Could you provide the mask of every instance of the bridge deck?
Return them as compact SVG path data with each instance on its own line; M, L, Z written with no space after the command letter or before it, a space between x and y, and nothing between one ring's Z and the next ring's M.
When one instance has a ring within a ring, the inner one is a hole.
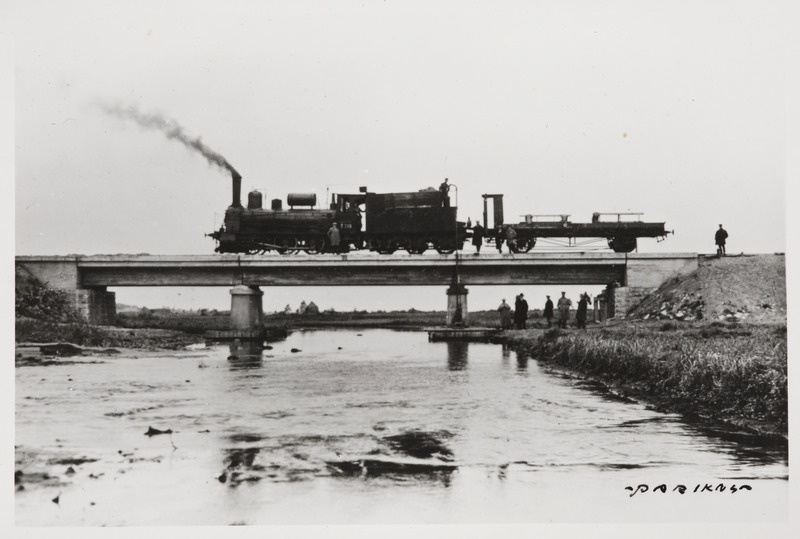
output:
M696 260L696 253L644 254L622 254L603 252L501 254L493 253L480 254L443 255L433 254L380 256L369 254L303 256L253 255L103 255L81 256L16 256L16 264L31 267L45 265L73 266L77 268L78 285L82 287L155 286L232 286L241 284L255 286L290 286L445 285L449 283L457 265L461 281L467 285L541 284L604 284L615 281L623 283L631 264L639 266L645 271L660 264Z

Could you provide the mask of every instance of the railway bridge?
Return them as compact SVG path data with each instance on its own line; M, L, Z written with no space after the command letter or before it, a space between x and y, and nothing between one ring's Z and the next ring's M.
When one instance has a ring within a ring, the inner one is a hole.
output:
M693 253L648 254L644 253L577 252L564 253L413 255L378 256L371 254L354 254L307 256L249 255L122 255L16 256L15 264L49 286L67 291L77 310L91 324L111 324L116 316L115 292L108 291L108 287L199 286L231 287L231 316L233 329L252 328L262 323L262 287L279 286L447 286L448 324L460 319L467 324L467 286L492 285L605 285L609 317L624 312L642 297L673 277L689 274L698 268L698 255Z

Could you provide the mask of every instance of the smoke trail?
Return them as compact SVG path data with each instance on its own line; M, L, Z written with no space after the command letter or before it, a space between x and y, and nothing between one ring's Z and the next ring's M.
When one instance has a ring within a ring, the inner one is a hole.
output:
M101 104L100 106L107 114L134 121L143 127L160 131L169 139L178 141L189 149L200 153L210 164L218 166L229 171L234 175L239 176L237 172L223 156L207 147L202 141L200 137L192 138L186 134L182 126L174 119L166 118L154 113L144 113L134 106L125 107L114 105Z

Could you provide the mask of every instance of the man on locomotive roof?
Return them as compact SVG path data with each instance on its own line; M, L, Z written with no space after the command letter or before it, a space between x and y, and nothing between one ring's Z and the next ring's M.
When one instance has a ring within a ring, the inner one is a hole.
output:
M448 178L445 178L439 188L442 196L442 203L444 207L449 207L450 203L449 192L450 186L448 183Z

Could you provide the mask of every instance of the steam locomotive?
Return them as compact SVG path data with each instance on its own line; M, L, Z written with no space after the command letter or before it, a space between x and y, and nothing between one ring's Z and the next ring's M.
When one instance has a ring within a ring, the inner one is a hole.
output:
M317 203L316 194L289 194L287 200L288 210L283 209L281 199L271 200L271 209L263 209L262 193L255 191L249 192L247 208L242 207L240 199L241 177L233 171L233 202L226 212L223 227L208 235L218 241L217 252L261 253L275 251L282 254L304 251L310 254L326 252L330 249L327 233L334 221L340 230L341 244L338 251L367 249L388 255L401 248L417 255L432 247L440 253L449 254L462 246L467 237L466 223L456 220L456 207L444 206L440 192L433 190L405 193L373 194L362 187L358 194L333 194L328 209L314 209Z
M255 190L248 194L247 208L241 205L241 176L231 168L233 191L232 205L227 208L222 228L207 235L218 241L216 251L222 253L262 253L273 251L283 254L303 252L314 254L332 251L327 234L333 223L337 223L341 240L337 252L366 249L388 255L398 250L405 250L412 254L420 254L431 248L442 254L448 254L461 249L472 233L466 222L456 220L456 207L450 207L448 194L433 189L402 193L371 193L364 186L355 194L333 194L328 208L317 208L317 195L292 193L287 196L288 209L284 209L281 199L272 199L270 209L263 208L263 195ZM566 238L572 243L577 238L590 237L607 239L609 247L616 252L630 252L636 249L638 237L666 237L665 223L647 223L639 221L621 221L622 214L617 214L617 222L600 221L601 214L595 214L591 223L572 223L566 215L554 220L541 221L537 216L525 216L525 222L508 225L503 220L502 194L485 194L483 220L486 231L502 230L511 225L518 237L508 247L513 251L527 252L534 247L538 238ZM490 199L493 204L494 222L491 228L488 223L487 204ZM489 231L490 241L495 237Z

